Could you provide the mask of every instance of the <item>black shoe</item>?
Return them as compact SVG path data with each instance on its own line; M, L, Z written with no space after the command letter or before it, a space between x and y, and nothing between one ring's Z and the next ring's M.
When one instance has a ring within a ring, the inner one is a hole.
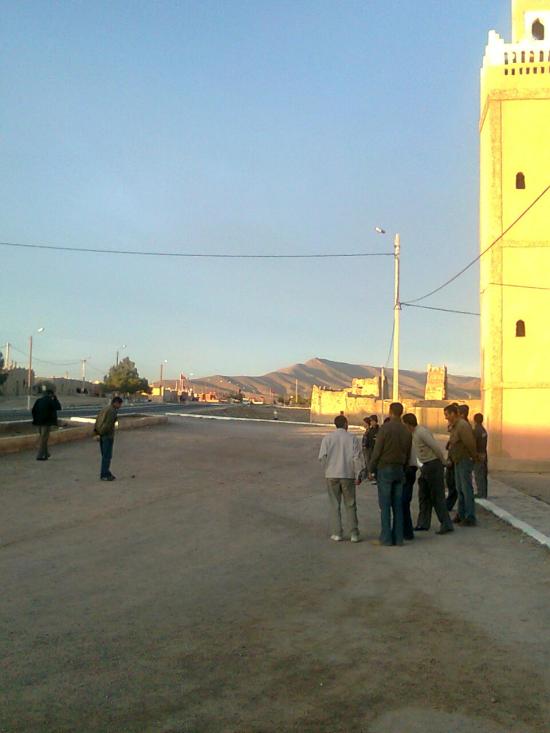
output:
M102 481L113 481L117 478L115 476L111 474L111 475L103 477L100 477Z
M435 533L438 535L445 535L445 534L454 532L454 528L450 527L442 527Z
M425 531L429 531L428 528L417 526L413 528L415 532Z
M415 539L414 534L410 535L406 535L404 536L404 540L409 541L413 541Z
M45 461L49 459L46 457L37 457L36 460L41 461Z
M474 527L477 526L477 521L473 518L467 518L462 521L462 526L470 527Z

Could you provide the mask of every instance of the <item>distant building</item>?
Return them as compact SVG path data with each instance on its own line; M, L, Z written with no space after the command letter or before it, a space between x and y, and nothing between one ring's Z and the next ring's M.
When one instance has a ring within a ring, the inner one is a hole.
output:
M427 371L427 375L425 393L425 400L447 400L447 366L434 366L428 363Z

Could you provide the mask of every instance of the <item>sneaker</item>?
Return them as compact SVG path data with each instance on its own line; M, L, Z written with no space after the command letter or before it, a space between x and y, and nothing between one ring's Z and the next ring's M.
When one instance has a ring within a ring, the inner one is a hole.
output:
M352 533L350 538L352 543L356 543L361 542L361 538L359 533Z
M100 477L102 481L113 481L117 478L113 475L108 475L110 476Z
M334 534L330 537L331 540L337 542L341 542L343 539L342 535Z

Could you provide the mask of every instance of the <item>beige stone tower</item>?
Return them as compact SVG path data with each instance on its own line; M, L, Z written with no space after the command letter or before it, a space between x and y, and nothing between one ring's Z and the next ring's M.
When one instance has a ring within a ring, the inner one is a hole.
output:
M535 289L550 286L550 192L541 198L516 225L512 225L550 183L550 0L513 0L512 15L513 20L512 43L507 43L494 31L490 32L481 75L480 164L480 244L482 253L510 226L510 231L480 260L482 395L492 455L496 458L550 460L550 291Z

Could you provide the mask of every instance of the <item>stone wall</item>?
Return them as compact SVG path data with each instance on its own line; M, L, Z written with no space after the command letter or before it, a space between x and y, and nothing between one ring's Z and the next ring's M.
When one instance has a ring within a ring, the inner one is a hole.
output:
M382 400L355 395L349 390L329 390L313 386L310 417L310 422L332 424L335 417L342 412L346 415L351 425L362 425L363 418L372 414L376 414L381 422L387 416L391 400ZM444 434L447 430L447 424L442 409L450 402L445 400L437 401L423 401L403 399L405 412L410 412L416 415L419 423L427 427L434 432ZM477 412L481 411L481 400L467 400L470 408L470 418Z

